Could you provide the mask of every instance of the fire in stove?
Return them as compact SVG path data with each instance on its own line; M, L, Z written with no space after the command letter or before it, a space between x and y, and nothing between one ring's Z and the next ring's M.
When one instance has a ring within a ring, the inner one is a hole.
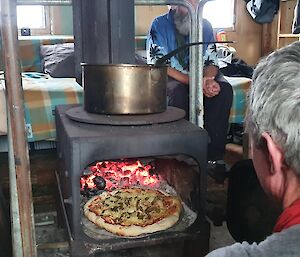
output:
M83 196L90 197L97 194L103 190L111 191L117 188L126 188L134 186L145 186L155 188L159 187L160 180L159 176L155 172L155 167L154 163L149 162L144 164L139 160L121 160L119 161L101 161L89 166L83 173L80 179L81 193Z

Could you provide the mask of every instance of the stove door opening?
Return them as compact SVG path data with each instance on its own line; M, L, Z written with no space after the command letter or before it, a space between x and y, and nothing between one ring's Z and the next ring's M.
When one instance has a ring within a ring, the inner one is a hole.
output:
M158 233L171 232L175 233L184 231L191 227L197 218L199 212L200 198L200 174L199 167L195 161L187 156L178 155L176 156L168 156L148 158L142 158L115 160L96 161L88 165L81 173L80 182L81 207L83 230L89 237L99 240L114 238L120 235L107 232L86 218L83 210L88 203L98 195L114 194L116 191L127 192L132 189L140 189L153 192L158 192L180 200L180 216L177 222L169 228ZM145 207L145 211L155 208L155 200L148 206L138 203L134 203L137 209ZM140 220L142 214L138 209L137 216ZM139 235L139 237L151 234L153 232ZM122 219L124 224L128 221ZM129 217L131 214L125 213ZM119 206L113 208L119 208Z

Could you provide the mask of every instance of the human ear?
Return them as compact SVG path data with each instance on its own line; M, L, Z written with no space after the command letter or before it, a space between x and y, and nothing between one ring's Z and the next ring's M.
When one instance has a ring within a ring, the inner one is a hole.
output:
M268 133L264 132L263 134L262 132L262 138L265 140L266 144L266 153L268 156L269 163L270 167L270 172L273 174L277 173L281 171L284 164L284 156L282 152L282 149L275 143L273 139Z

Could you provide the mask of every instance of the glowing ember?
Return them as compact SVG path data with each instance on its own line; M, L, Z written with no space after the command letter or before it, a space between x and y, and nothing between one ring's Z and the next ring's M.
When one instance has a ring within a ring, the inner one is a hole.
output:
M118 162L114 161L107 161L99 162L89 168L92 173L91 175L84 175L80 178L81 190L83 190L86 188L92 189L96 189L96 186L93 180L95 177L99 176L105 179L106 185L105 190L111 190L114 188L122 188L132 186L142 185L146 186L155 187L159 185L159 179L157 175L150 174L150 171L154 169L150 164L144 165L138 160L134 162L130 161L122 161Z

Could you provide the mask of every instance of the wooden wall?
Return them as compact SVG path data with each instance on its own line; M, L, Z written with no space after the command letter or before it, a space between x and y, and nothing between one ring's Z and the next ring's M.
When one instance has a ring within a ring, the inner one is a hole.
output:
M277 39L278 32L282 34L292 34L292 27L294 15L294 10L297 0L289 0L287 1L281 1L280 3L281 15L277 14L274 18L273 22L269 24L263 24L263 31L262 54L265 55L272 51L277 50L277 42L279 39L278 45L280 47L291 43L298 40L298 38L288 38L281 37L283 38ZM279 31L278 24L278 20L280 15L280 29Z
M50 9L52 19L51 28L52 34L57 35L73 35L73 16L72 7L70 6L51 6Z
M277 49L284 46L296 41L300 40L300 35L294 35L291 38L288 34L292 34L292 27L294 16L294 11L297 1L298 0L280 0L280 8L278 12L273 19L272 23L267 23L262 25L261 44L261 56L264 56ZM278 37L279 34L284 34L280 36L282 37Z
M272 24L265 24L263 25L255 23L246 10L246 4L244 0L236 0L235 9L236 19L235 28L227 31L228 39L236 41L236 43L232 45L237 51L237 56L251 65L255 65L261 56L275 49L276 49L277 27L277 15ZM168 11L167 6L136 6L135 16L136 24L136 35L141 36L145 36L147 33L152 21L155 17ZM53 23L54 34L72 34L72 14L71 7L66 7L63 11L56 12L55 20L60 22ZM287 19L284 23L284 30L290 29L294 6L296 1L292 0L288 2L289 6L283 14ZM65 18L56 17L61 15ZM66 25L61 26L62 22ZM64 10L70 8L70 10ZM60 21L64 20L64 22Z
M251 65L255 65L257 63L261 56L262 29L262 25L255 23L249 14L246 9L246 5L245 1L241 0L236 0L235 9L236 17L236 21L235 26L233 31L227 31L228 39L236 41L236 43L232 45L237 51L237 56L242 59L246 62Z
M147 35L149 29L154 18L158 16L167 12L168 10L167 6L136 6L135 9L135 34L139 36L142 36Z

